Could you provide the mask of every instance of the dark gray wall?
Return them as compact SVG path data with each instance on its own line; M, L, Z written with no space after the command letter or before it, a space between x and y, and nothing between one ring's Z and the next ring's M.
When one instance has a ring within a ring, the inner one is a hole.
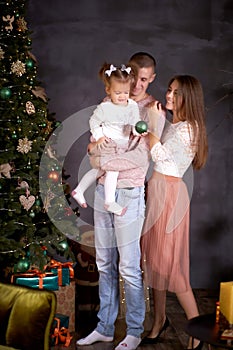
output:
M39 62L38 73L50 99L49 108L51 112L55 112L58 120L63 121L78 111L98 103L104 95L104 89L97 76L98 69L104 61L119 63L126 62L135 51L148 51L157 59L157 77L150 90L159 100L163 101L168 81L175 74L193 74L203 83L207 114L207 127L209 138L209 158L206 167L194 175L194 191L191 204L191 285L196 288L218 288L220 281L233 280L233 184L233 148L232 144L233 112L233 59L233 0L156 0L88 0L46 0L34 1L30 0L27 22L32 31L33 51ZM78 167L85 154L89 134L86 133L74 144L66 158L65 164L66 172L71 175L69 180L72 188L76 185ZM92 223L92 210L80 210L82 220Z

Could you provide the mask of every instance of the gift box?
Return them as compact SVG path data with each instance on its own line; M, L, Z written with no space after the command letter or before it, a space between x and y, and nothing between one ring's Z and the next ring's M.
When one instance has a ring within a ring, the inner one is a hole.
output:
M57 345L60 343L64 344L64 346L68 347L72 338L72 336L70 336L69 325L69 316L57 313L56 312L54 319L53 325L52 326L51 343L52 347L53 345Z
M58 291L54 291L57 297L57 306L56 313L61 313L59 314L67 315L69 318L69 331L71 332L75 331L75 281L71 281L69 285L65 286L60 286Z
M74 278L74 274L73 263L69 262L62 263L55 260L51 260L50 265L47 269L58 276L58 282L59 286L65 286L70 284L70 280Z
M55 291L59 289L58 282L58 276L50 272L48 273L30 272L26 272L28 273L20 273L12 275L11 282L15 284L21 285L37 289L45 289Z
M60 327L64 327L68 329L69 327L69 316L58 313L56 313L54 317L53 328L55 328L56 327L58 322L57 319L61 320L60 321Z

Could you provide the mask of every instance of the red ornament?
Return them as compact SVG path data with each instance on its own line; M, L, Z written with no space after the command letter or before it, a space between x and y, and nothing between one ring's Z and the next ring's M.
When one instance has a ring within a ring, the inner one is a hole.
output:
M59 173L58 172L53 170L54 171L50 171L48 174L48 179L52 180L53 182L57 182L59 179Z

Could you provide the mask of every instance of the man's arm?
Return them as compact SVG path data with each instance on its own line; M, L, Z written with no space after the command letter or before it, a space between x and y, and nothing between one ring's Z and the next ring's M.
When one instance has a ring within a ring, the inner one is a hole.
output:
M147 166L150 155L146 137L134 137L131 141L129 149L127 152L114 156L106 156L100 157L100 162L99 164L101 169L105 171L123 171L132 169L140 167L144 167Z

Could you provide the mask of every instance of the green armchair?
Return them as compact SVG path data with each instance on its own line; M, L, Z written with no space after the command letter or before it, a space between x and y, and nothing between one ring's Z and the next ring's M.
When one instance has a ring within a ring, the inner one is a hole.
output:
M27 287L10 284L0 283L0 350L49 350L50 348L50 332L56 310L56 306L57 302L55 293L51 291L45 290L32 289Z

